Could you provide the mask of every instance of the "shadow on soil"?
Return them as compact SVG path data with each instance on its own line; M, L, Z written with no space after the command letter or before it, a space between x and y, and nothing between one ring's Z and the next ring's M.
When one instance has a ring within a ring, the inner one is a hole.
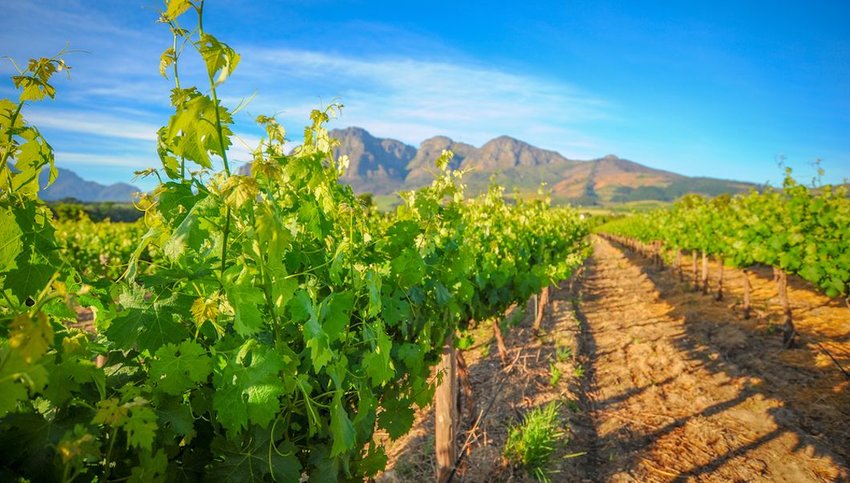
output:
M510 467L501 456L510 426L519 422L527 411L559 398L551 394L549 363L558 360L558 350L563 348L557 343L555 321L564 315L553 312L559 301L570 300L559 291L555 289L549 311L541 326L541 337L537 338L531 335L532 309L528 307L518 308L525 311L516 320L518 325L508 327L503 333L508 351L507 369L503 369L493 337L492 322L487 322L474 329L474 337L479 343L463 352L467 364L469 383L473 389L472 397L464 396L462 386L459 401L461 419L457 433L457 448L466 450L453 481L473 482L504 481L530 482L535 480L522 469ZM433 481L435 464L434 447L434 414L432 406L418 414L412 432L396 444L390 452L391 475L378 480L388 482ZM561 419L573 427L574 420L582 415L570 409L570 404L560 404ZM556 452L556 458L576 449L565 445ZM469 431L479 419L476 431L470 435ZM578 326L566 329L577 335ZM592 431L593 425L587 420L584 425ZM572 353L580 352L576 347Z
M778 429L724 454L712 455L711 461L681 474L670 474L666 479L679 480L710 474L735 457L741 456L788 432L795 433L799 442L795 450L806 449L808 453L828 457L845 472L850 454L850 398L846 379L834 366L820 367L816 364L817 347L799 343L796 349L783 350L780 333L773 333L769 322L745 323L741 315L728 300L716 301L712 296L693 293L691 283L679 281L679 277L670 269L656 267L650 260L615 243L610 243L633 264L639 268L655 286L660 295L660 300L672 306L670 317L684 319L685 333L674 337L674 344L709 371L722 372L733 378L754 377L762 382L744 386L735 398L714 405L685 417L671 420L667 425L637 434L627 431L608 436L618 441L595 440L595 449L612 446L628 450L633 456L625 463L633 468L658 438L684 425L691 419L720 413L736 406L757 394L783 402L785 406L770 411ZM596 355L596 344L579 303L574 306L582 327L581 342L582 356L587 359L586 370L592 385ZM606 458L592 449L587 455L585 476L592 481L609 481L613 471L627 471L631 468L614 468L600 463ZM624 401L644 391L644 387L633 389L604 401L581 400L582 409L590 412ZM731 324L740 332L735 341L728 341L717 335L724 327ZM824 338L815 333L808 333L803 326L797 328L810 343L824 342ZM850 355L834 354L843 367L850 367ZM582 302L597 300L598 294L581 291ZM587 267L586 277L592 277L598 267L592 258ZM707 304L714 304L710 312L714 316L707 320L704 310ZM759 277L771 277L769 269L756 272ZM793 281L792 286L805 289L805 282ZM656 384L670 383L669 378Z

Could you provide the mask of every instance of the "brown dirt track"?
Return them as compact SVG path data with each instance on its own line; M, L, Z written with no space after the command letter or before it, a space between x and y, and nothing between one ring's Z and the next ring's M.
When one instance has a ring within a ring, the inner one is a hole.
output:
M850 477L850 383L822 349L828 350L845 368L850 368L850 311L844 305L821 296L799 281L792 281L789 294L801 338L795 349L782 350L779 309L773 299L775 290L767 270L757 270L753 280L753 299L757 317L744 321L737 302L741 295L740 272L727 270L726 298L722 302L695 292L670 269L656 269L648 260L596 237L594 253L574 287L565 285L553 293L549 316L538 339L530 336L528 313L522 323L507 333L509 369L501 368L489 324L475 331L477 345L465 352L474 396L461 427L468 430L492 399L494 406L473 432L459 431L459 445L469 440L457 481L529 481L522 469L509 467L500 457L509 424L518 421L527 410L554 400L563 402L561 412L571 440L559 450L553 481L847 481ZM412 434L388 445L391 466L381 481L425 481L433 478L433 416L430 408L420 412ZM564 374L556 385L550 384L550 363Z

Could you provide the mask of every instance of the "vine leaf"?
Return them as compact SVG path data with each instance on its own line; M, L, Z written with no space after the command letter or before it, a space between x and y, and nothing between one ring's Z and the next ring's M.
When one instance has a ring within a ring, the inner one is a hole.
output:
M175 320L175 312L188 310L192 304L177 294L168 299L151 303L138 299L144 295L134 294L129 297L137 305L126 309L113 320L106 332L107 337L114 342L117 347L125 350L136 348L153 352L168 343L178 343L189 337L188 332L184 326Z
M331 450L331 457L339 455L353 449L356 435L354 427L342 402L342 391L335 391L333 400L331 404L331 416L330 424L331 438L333 442Z
M48 381L48 373L42 365L27 364L18 351L12 349L6 344L0 343L0 418L16 410L18 402L26 400L29 394L35 394L42 390Z
M214 383L216 391L213 397L213 407L217 414L219 423L230 432L238 432L247 427L249 422L265 428L280 411L279 397L287 393L279 372L286 366L282 356L271 347L256 346L254 341L249 340L241 349L238 357L221 362L221 368L214 371Z
M311 358L314 370L317 373L333 358L333 353L329 345L329 337L320 324L312 301L308 293L303 290L299 290L292 299L290 304L290 308L294 321L299 322L304 322L303 331L304 340L306 345L311 351Z
M265 320L259 308L264 302L263 291L249 284L242 284L230 287L227 291L228 300L235 309L234 328L238 334L244 337L249 337L261 331L265 323Z
M242 483L267 482L269 475L273 481L284 482L297 481L301 479L301 465L295 454L295 449L294 445L284 443L275 448L270 440L271 431L256 428L239 441L233 441L219 437L212 441L211 449L222 458L214 463L208 475L215 481Z
M187 340L178 345L172 344L167 344L158 349L151 364L150 377L165 394L179 395L192 387L196 384L206 380L211 372L212 362L205 349L195 341Z

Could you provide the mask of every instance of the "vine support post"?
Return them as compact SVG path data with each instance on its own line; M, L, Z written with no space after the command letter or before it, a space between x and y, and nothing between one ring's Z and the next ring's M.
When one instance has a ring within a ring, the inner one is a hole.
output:
M702 252L702 265L701 284L702 288L701 289L703 294L707 296L709 289L709 278L708 261L708 257L707 253L704 249Z
M536 303L535 319L532 328L532 334L536 337L539 333L540 327L544 318L547 305L549 301L550 291L550 287L546 286L541 291L539 299L539 303ZM535 295L535 301L537 301L537 297Z
M751 316L751 285L749 275L749 271L746 267L742 270L743 278L743 313L744 319L749 319Z
M718 256L717 259L719 267L718 282L718 286L715 298L718 302L723 299L724 270L724 259L722 256Z
M664 265L664 254L665 252L663 243L659 241L658 243L657 241L657 259L658 267L660 270L664 270L665 266Z
M457 402L458 391L457 368L457 353L453 343L453 334L449 334L445 341L441 358L437 368L437 373L442 375L442 379L436 389L435 396L435 439L436 461L436 480L441 483L446 482L451 474L456 457L455 441L456 437L456 424L458 419Z
M676 250L676 268L678 272L679 280L680 282L684 282L685 278L683 266L684 263L681 249L677 247Z
M692 250L692 260L693 282L693 291L699 291L698 265L697 258L698 260L698 255L696 250Z
M493 329L501 364L504 367L507 363L507 356L508 358L507 350L501 329L499 317L493 319Z
M791 310L787 292L787 273L783 270L778 268L774 268L775 277L777 281L778 296L783 313L783 343L786 348L791 348L794 344L796 334L796 330L793 323Z
M533 309L536 319L536 314L538 313L539 307L538 294L535 293L533 296Z

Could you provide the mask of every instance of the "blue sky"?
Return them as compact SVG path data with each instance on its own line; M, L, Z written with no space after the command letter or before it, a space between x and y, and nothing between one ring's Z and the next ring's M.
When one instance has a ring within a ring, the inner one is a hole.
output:
M242 161L259 136L251 121L257 114L277 114L296 143L310 109L338 100L346 106L332 127L362 126L377 136L396 138L414 145L431 136L442 134L477 146L503 133L575 159L591 159L611 153L657 168L685 174L778 183L782 174L775 161L782 155L804 180L812 176L811 162L820 157L829 183L850 177L850 1L634 2L574 1L548 2L432 2L207 0L206 29L241 52L242 62L221 93L230 106L254 96L237 118L238 141L230 156ZM57 100L31 106L25 113L44 132L55 149L58 164L100 182L130 181L133 170L158 165L154 147L155 130L167 121L170 82L158 75L159 54L171 43L167 28L155 22L160 1L5 0L0 53L19 60L54 53L65 46L86 51L66 57L73 68L70 80L59 80ZM13 95L10 81L0 82L0 96ZM12 66L3 62L0 72L7 80ZM186 65L186 78L199 68Z

